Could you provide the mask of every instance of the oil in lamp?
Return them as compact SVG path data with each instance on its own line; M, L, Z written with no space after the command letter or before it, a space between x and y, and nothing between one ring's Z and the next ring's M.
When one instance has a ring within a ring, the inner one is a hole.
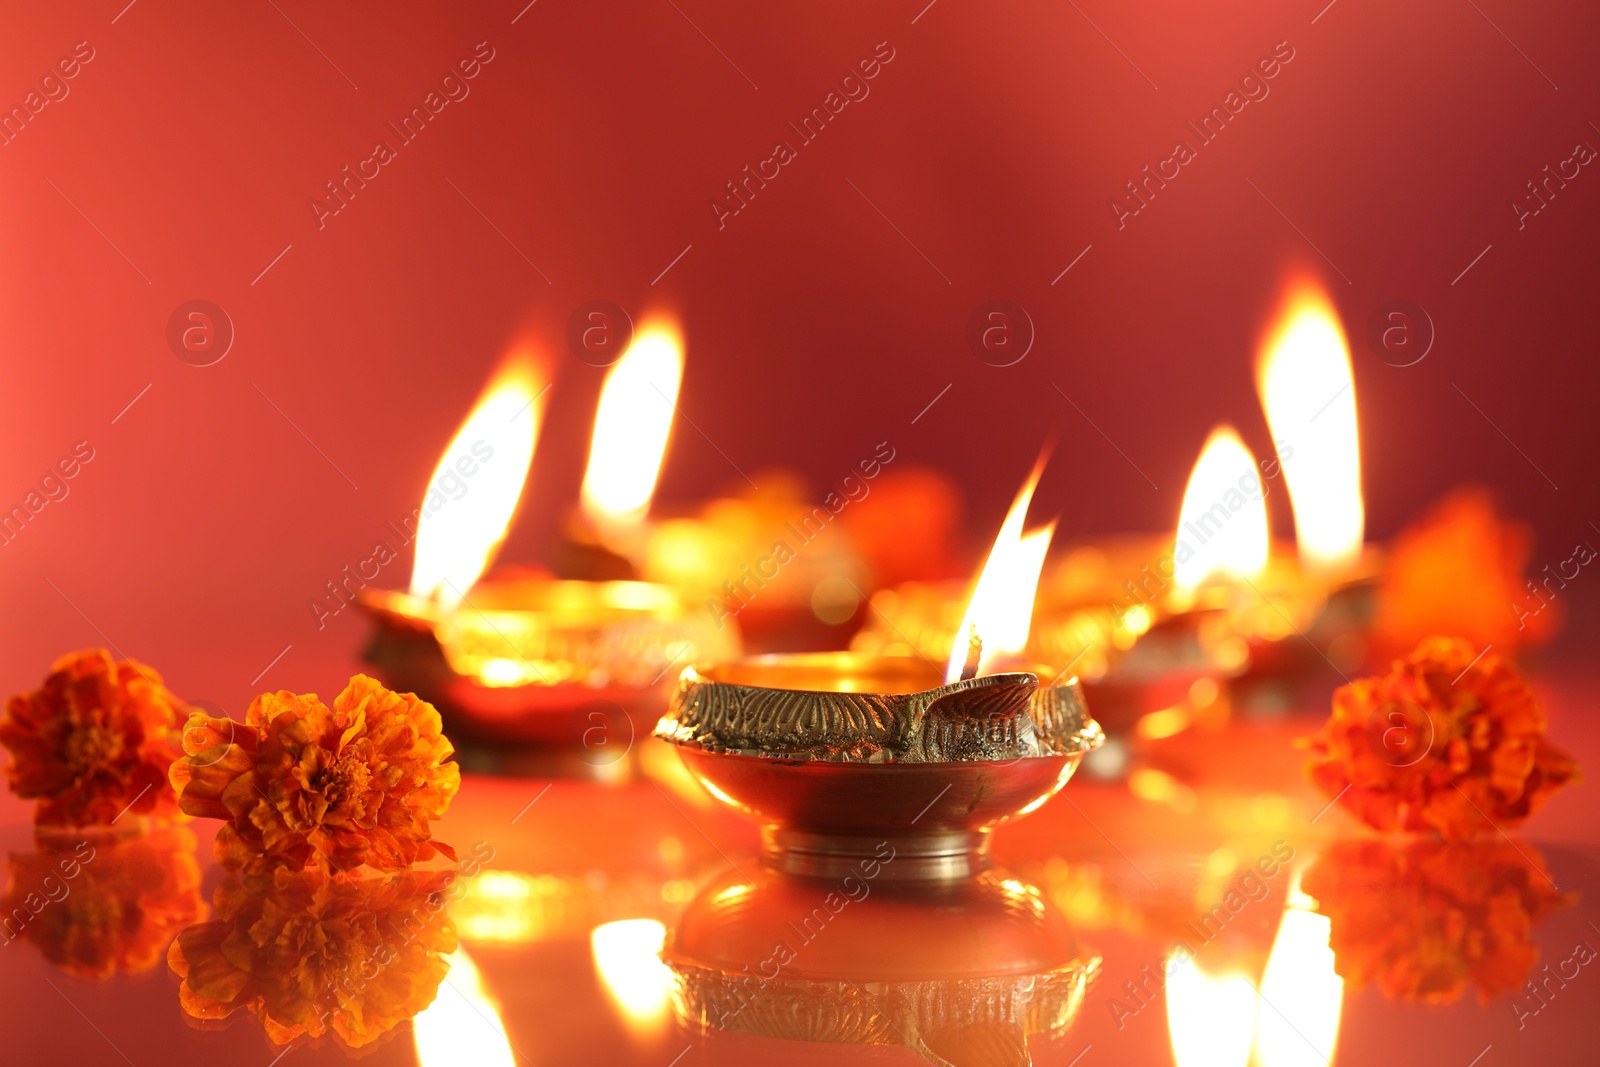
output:
M1026 510L1039 475L1037 468L1011 508L971 598L963 629L969 638L943 670L925 657L832 653L766 655L685 669L655 735L674 744L692 774L712 796L761 823L767 861L792 873L822 876L851 870L860 859L895 850L894 879L960 877L986 867L990 828L1039 808L1068 781L1084 755L1102 741L1100 728L1089 715L1076 680L1014 664L1025 645L1032 602L1050 531L1023 532Z
M531 569L509 570L483 578L513 517L534 453L545 387L533 358L517 352L497 372L443 455L421 509L409 592L362 589L359 601L378 624L366 657L390 686L416 692L439 708L454 741L483 741L491 752L509 744L623 750L634 714L659 715L660 688L677 663L738 652L737 629L715 626L703 611L666 586L630 580L557 580ZM586 508L620 544L642 523L661 463L682 364L681 345L671 328L642 328L633 345L608 375L585 485Z

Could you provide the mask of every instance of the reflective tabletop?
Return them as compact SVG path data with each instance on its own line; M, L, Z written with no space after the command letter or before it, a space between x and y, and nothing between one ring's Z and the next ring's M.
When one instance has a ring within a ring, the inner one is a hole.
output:
M212 823L199 821L116 838L38 841L23 802L0 800L0 843L7 860L0 975L9 1064L343 1063L676 1065L841 1063L1266 1065L1402 1063L1466 1067L1593 1064L1600 980L1589 973L1600 942L1593 892L1600 872L1600 837L1581 785L1556 798L1525 830L1458 844L1367 832L1304 783L1294 743L1322 719L1310 712L1235 718L1143 745L1136 759L1113 744L1038 812L995 831L990 870L947 882L899 877L891 847L825 879L789 876L762 861L758 830L703 794L669 746L647 735L599 760L553 755L508 761L502 754L463 752L464 786L436 832L460 857L401 875L349 880L308 873L260 882L225 876L211 856ZM1576 668L1536 673L1555 737L1584 763L1600 760L1600 729L1584 716L1600 672Z

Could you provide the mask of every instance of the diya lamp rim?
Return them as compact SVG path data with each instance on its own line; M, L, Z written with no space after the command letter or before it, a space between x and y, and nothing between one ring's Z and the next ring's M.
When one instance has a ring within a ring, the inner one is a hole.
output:
M1046 671L1021 670L984 675L921 688L883 691L826 689L752 684L717 676L722 672L744 667L844 668L888 665L913 667L920 673L927 661L919 657L846 652L772 653L732 660L685 666L653 735L681 748L709 755L760 758L793 763L823 763L868 766L1011 763L1020 760L1077 758L1104 743L1104 732L1090 714L1078 678L1044 680ZM970 707L953 699L970 693Z

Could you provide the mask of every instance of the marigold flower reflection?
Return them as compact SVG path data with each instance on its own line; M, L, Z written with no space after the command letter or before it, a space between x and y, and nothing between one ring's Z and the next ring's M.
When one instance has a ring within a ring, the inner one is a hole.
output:
M630 1031L646 1036L659 1032L667 1021L674 980L672 972L659 958L666 932L663 923L650 919L633 919L604 923L592 929L590 939L595 968L610 999L622 1015Z
M1256 1014L1256 991L1247 978L1240 974L1213 976L1200 971L1190 956L1180 952L1168 958L1166 992L1169 1031L1176 1067L1246 1067L1249 1060Z
M1261 348L1257 369L1258 390L1283 466L1295 518L1296 534L1301 559L1313 567L1335 570L1348 566L1360 556L1364 534L1364 512L1360 482L1359 434L1350 354L1338 316L1320 287L1305 279L1292 284Z
M497 1003L488 992L477 967L465 950L460 948L446 957L449 970L432 1004L413 1020L413 1034L419 1067L514 1067L515 1059Z
M419 518L410 591L414 596L434 598L447 607L454 607L489 566L510 524L530 469L541 417L539 400L546 385L530 353L518 349L503 363L442 455L429 483Z
M597 410L587 469L581 492L581 505L586 516L602 531L635 526L645 517L655 488L667 445L683 371L683 345L677 329L667 322L645 323L626 352L607 373Z
M1212 431L1200 453L1186 487L1180 511L1174 552L1174 579L1180 598L1189 594L1206 579L1218 575L1241 579L1253 579L1268 562L1269 534L1263 487L1254 457L1231 426L1221 425Z
M990 672L999 656L1020 654L1027 644L1037 586L1056 523L1025 534L1023 528L1029 505L1046 461L1042 456L1009 509L977 582L955 638L945 676L946 683L959 680L966 671L975 638L982 646L976 666L977 675Z

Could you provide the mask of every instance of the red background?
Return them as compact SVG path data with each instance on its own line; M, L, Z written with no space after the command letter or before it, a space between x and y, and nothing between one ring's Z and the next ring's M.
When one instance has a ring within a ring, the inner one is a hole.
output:
M974 540L987 540L1042 440L1054 429L1059 442L1034 513L1061 512L1061 537L1171 526L1194 455L1213 423L1232 420L1259 453L1269 444L1252 385L1253 347L1287 270L1303 265L1325 281L1353 340L1371 534L1382 538L1453 483L1482 479L1539 530L1538 567L1595 536L1593 302L1600 177L1589 166L1520 232L1508 201L1581 139L1600 147L1593 8L1459 0L1180 4L1170 2L813 4L761 9L706 0L342 6L111 1L11 7L0 49L0 103L16 104L77 41L96 55L0 156L0 502L19 503L46 468L86 438L97 456L0 556L5 619L0 686L33 686L59 652L102 642L161 666L180 693L238 711L257 688L339 689L366 629L350 611L318 631L306 601L416 504L435 460L509 342L524 331L541 340L557 376L529 496L503 559L538 559L578 485L599 372L566 353L561 333L570 310L594 297L681 314L690 356L678 424L659 502L686 506L772 464L800 468L820 490L887 438L905 460L945 469L963 485ZM470 88L320 231L306 203L483 40L497 53ZM1107 202L1283 40L1296 56L1223 134L1119 232ZM708 202L884 40L896 51L870 88L720 232ZM1407 369L1385 365L1362 341L1373 308L1399 297L1427 308L1439 336L1428 358ZM976 360L963 335L976 305L998 297L1026 307L1039 335L1026 360L1002 370ZM195 297L220 303L238 331L227 358L201 369L175 359L164 338L172 309ZM408 553L381 580L404 586Z

